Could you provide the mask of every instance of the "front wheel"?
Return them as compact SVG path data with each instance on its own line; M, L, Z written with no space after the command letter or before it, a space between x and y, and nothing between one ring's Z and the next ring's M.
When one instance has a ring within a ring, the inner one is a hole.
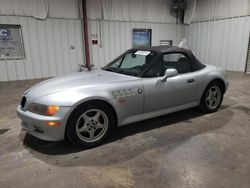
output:
M221 84L217 82L211 82L207 87L204 92L200 102L200 107L203 111L207 113L211 113L217 111L221 104L223 99L223 90Z
M93 102L88 102L81 105L74 110L69 119L67 124L66 133L67 138L76 145L88 147L96 146L106 139L108 135L113 129L115 121L114 120L114 116L109 106L102 102L96 101L91 101Z

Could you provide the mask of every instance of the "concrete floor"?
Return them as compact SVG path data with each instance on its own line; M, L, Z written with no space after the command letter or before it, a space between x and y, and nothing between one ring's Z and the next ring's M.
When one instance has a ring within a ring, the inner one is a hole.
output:
M0 187L21 187L25 188L63 187L91 187L95 188L125 187L209 187L250 187L250 75L238 73L230 73L230 86L221 108L217 113L204 115L196 109L192 109L126 126L118 129L106 143L99 147L87 150L75 148L71 145L63 142L47 142L39 140L21 131L20 122L15 113L15 109L20 100L21 94L29 87L40 80L10 82L0 84Z

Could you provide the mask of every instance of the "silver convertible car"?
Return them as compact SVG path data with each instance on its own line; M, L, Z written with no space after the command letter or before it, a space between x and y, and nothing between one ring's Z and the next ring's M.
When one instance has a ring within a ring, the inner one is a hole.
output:
M127 51L118 57L100 70L96 70L88 72L81 72L54 78L44 81L30 88L24 93L20 104L17 108L17 113L22 121L22 128L30 134L43 140L54 141L64 140L66 138L78 145L90 147L100 144L112 131L115 127L182 110L189 108L198 106L205 112L209 113L217 111L222 102L224 94L228 87L228 83L225 72L220 68L214 66L202 64L193 54L190 50L178 47L157 46L148 48L134 48Z

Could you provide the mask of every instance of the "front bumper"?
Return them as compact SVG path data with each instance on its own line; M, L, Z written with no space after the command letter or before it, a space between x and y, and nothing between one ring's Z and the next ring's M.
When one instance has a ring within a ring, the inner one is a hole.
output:
M17 109L17 113L18 117L22 120L21 127L30 134L40 139L50 141L57 141L64 140L65 127L66 127L67 120L71 112L72 107L61 107L57 114L53 116L45 116L22 110L20 105L18 105ZM53 121L60 122L61 124L57 126L49 126L45 124L49 121Z

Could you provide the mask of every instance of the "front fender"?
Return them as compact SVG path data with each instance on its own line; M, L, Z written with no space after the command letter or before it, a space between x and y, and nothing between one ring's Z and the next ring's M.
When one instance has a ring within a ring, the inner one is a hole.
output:
M61 106L76 106L84 102L91 100L102 100L107 102L113 98L112 94L107 91L100 88L88 88L88 90L79 90L75 89L63 91L47 95L37 99L35 102L42 104L56 105Z

